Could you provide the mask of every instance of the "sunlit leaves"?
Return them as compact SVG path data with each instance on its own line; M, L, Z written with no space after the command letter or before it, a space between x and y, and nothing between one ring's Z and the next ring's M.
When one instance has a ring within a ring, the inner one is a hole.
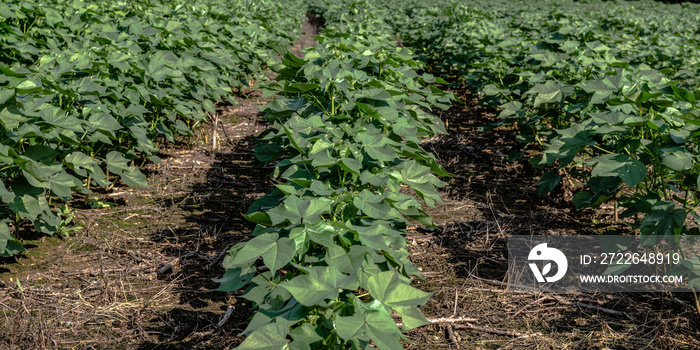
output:
M262 257L265 264L273 270L277 270L291 261L294 256L295 250L295 246L293 241L286 237L279 238L278 233L270 233L257 236L248 242L236 253L235 258L225 264L232 267L248 265L252 264L257 257Z
M326 305L327 300L333 300L337 298L341 290L354 290L358 288L358 281L357 276L342 274L335 265L325 267L306 267L301 270L308 273L299 276L291 280L279 285L287 290L302 304L306 306Z
M231 88L243 89L251 79L264 80L266 68L279 62L273 49L290 45L300 26L303 9L273 0L254 3L221 3L214 1L156 1L126 10L121 2L103 1L98 4L41 0L25 1L9 0L0 4L3 26L1 38L4 53L0 65L0 124L3 132L0 141L0 162L4 163L0 175L16 187L27 187L2 195L6 208L0 215L18 214L18 219L31 219L39 231L49 233L60 230L61 221L48 203L51 196L67 202L75 191L89 192L94 186L107 187L119 180L128 186L147 186L146 177L136 166L154 158L160 138L173 142L178 135L191 135L190 127L204 120L205 112L216 113L217 102L234 101Z
M420 313L416 307L426 303L431 294L412 287L394 271L385 271L372 276L368 279L368 288L373 298L397 311L397 312L403 319L406 329L411 329L429 323Z
M611 199L628 210L624 215L637 218L630 228L645 233L680 234L689 231L687 220L695 216L700 170L697 160L700 111L698 89L700 82L697 71L693 67L698 60L698 39L686 28L694 28L700 17L688 9L652 2L634 5L634 9L626 4L572 2L565 6L556 1L541 1L518 5L507 1L476 1L470 7L437 9L415 1L409 1L400 5L391 4L382 7L384 17L401 36L406 45L418 51L434 72L445 74L475 91L483 104L501 108L502 121L492 124L517 123L518 139L541 153L533 157L532 165L550 167L538 183L541 196L562 184L574 192L576 208L596 207ZM660 198L676 204L673 210L653 204ZM403 8L402 16L391 16L390 12Z
M364 302L354 299L355 315L351 316L337 316L335 322L335 328L341 338L348 340L355 338L367 340L371 340L377 345L379 349L398 350L403 349L399 341L402 336L389 312L379 301Z
M419 65L406 49L398 49L390 38L365 29L351 36L341 27L356 25L344 20L324 29L317 46L307 49L303 60L286 53L276 82L267 85L268 91L278 93L277 99L261 108L272 126L260 136L255 156L261 162L274 164L275 189L254 203L245 217L258 224L250 241L234 245L224 263L227 273L220 281L222 290L236 290L251 280L243 297L254 302L258 310L246 332L252 338L276 325L277 337L284 338L293 326L291 349L367 347L370 342L380 349L400 349L403 336L392 316L393 310L401 316L407 330L426 323L417 306L425 303L430 294L411 287L408 279L421 273L409 260L405 236L409 219L432 227L432 220L422 209L420 199L401 192L403 186L411 188L429 206L442 203L437 188L446 185L431 172L449 176L433 156L422 148L422 139L446 132L442 120L428 113L426 109L447 107L453 96L425 83L437 80L428 74L418 75ZM258 276L250 277L260 258L267 269Z
M260 328L248 336L236 349L241 350L276 350L289 349L288 345L289 341L285 338L289 331L287 326L283 324L271 323Z
M543 84L538 84L524 94L528 95L529 94L534 95L534 100L532 104L535 107L545 103L559 103L570 94L574 91L573 87L551 80Z

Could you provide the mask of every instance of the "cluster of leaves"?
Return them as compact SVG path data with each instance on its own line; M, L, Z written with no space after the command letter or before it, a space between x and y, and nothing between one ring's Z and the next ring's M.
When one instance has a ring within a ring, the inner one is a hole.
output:
M25 250L11 234L8 224L26 219L32 222L38 231L49 234L59 231L67 221L51 203L66 203L75 191L86 193L96 186L106 187L119 178L128 186L146 186L146 178L134 165L150 159L158 162L156 140L173 141L176 136L190 134L193 126L206 118L205 112L215 113L215 103L224 100L234 101L231 88L245 86L250 79L262 79L264 67L279 63L273 48L289 45L298 31L302 14L299 8L273 0L224 3L213 1L107 1L9 0L0 4L0 153L0 256L10 256Z
M520 131L519 140L540 149L542 154L530 160L535 167L550 167L538 184L541 195L551 192L566 178L580 182L573 200L577 208L596 207L609 200L624 208L621 217L632 217L630 228L644 235L662 235L671 240L682 234L697 234L700 179L699 147L700 131L699 77L700 47L698 4L670 5L651 1L627 2L593 2L529 1L447 1L437 4L416 2L396 4L385 2L387 20L403 38L403 42L415 48L436 72L453 78L476 91L484 102L501 108L502 123L515 123ZM700 285L700 260L685 262L692 285ZM510 158L523 156L521 149L511 151Z
M275 163L273 176L277 181L274 189L252 205L246 217L257 224L251 240L234 246L225 260L226 273L219 281L221 291L234 291L247 286L243 298L252 301L257 312L243 333L248 338L236 349L362 349L372 347L383 349L401 349L402 330L410 329L428 323L417 307L425 303L431 294L410 286L411 279L420 277L420 271L409 261L405 236L409 219L427 226L435 226L418 199L401 190L406 187L412 189L429 207L442 202L436 189L445 184L432 173L449 176L432 155L422 148L421 140L445 132L443 121L425 111L434 107L447 109L453 96L427 84L437 81L432 75L416 73L422 67L407 48L400 48L371 23L371 6L365 3L346 7L349 13L337 24L329 21L316 46L307 50L303 60L286 53L276 83L267 85L267 93L278 93L276 100L264 107L265 118L272 126L260 136L254 155L261 163ZM400 329L392 316L394 312L403 319Z

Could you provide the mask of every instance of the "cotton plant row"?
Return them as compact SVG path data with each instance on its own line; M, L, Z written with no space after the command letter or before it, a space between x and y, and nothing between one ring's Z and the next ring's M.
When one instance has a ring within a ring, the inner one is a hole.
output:
M431 207L442 202L436 189L444 185L434 174L449 176L432 155L423 148L420 141L445 132L443 121L428 112L432 108L447 108L453 96L428 84L439 81L430 75L417 73L422 67L407 48L396 48L396 42L378 30L367 11L353 13L350 5L350 15L338 20L339 24L329 21L313 48L307 49L302 59L287 53L275 82L266 86L267 94L277 94L276 99L264 107L265 119L272 126L260 136L254 155L261 164L274 164L275 188L253 204L245 217L257 224L251 240L233 246L223 263L227 273L218 281L222 291L246 290L241 296L252 302L256 313L243 333L247 338L237 349L401 349L402 332L428 323L417 306L424 304L431 295L409 285L422 274L408 259L405 230L411 221L434 227L430 217L423 211L422 202ZM410 188L415 196L405 192Z
M648 1L629 3L573 3L563 7L560 2L508 2L458 1L443 5L412 2L397 4L382 1L387 18L406 44L415 48L435 72L465 84L481 97L482 101L500 109L501 124L515 124L519 131L518 140L541 152L529 161L533 166L549 168L538 183L541 196L552 191L564 182L576 192L572 200L577 208L596 207L611 201L630 230L643 235L662 235L672 244L681 235L697 235L700 176L699 150L700 132L700 97L697 66L700 41L696 34L698 16L695 4L671 5ZM695 258L685 261L674 272L689 275L691 287L700 287L700 262ZM518 148L508 155L511 159L523 156L523 152Z
M277 46L289 46L300 28L301 8L273 0L224 2L212 1L151 1L144 3L113 1L10 0L0 4L0 194L0 256L10 256L25 250L9 229L24 220L30 220L39 232L53 234L62 230L69 221L69 210L65 205L76 192L88 193L96 187L108 187L120 178L127 186L146 186L145 176L136 168L148 160L159 161L156 155L158 140L172 141L179 135L189 135L192 128L206 119L206 113L214 113L216 103L226 100L233 102L232 88L242 88L252 79L263 80L265 68L279 63L274 50Z

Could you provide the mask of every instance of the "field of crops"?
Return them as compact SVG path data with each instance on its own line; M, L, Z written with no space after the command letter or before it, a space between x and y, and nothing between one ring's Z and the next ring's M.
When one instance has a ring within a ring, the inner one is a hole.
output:
M246 86L251 79L260 79L265 67L274 64L274 48L289 46L300 24L302 13L295 13L275 2L240 2L224 5L213 2L150 2L146 4L111 2L9 1L0 5L0 14L3 18L1 40L3 50L0 66L2 80L0 93L2 134L0 140L1 184L3 211L0 215L0 256L10 256L25 250L7 226L18 227L23 220L30 220L37 231L47 234L59 233L71 221L70 209L65 206L76 191L87 195L95 187L111 187L117 178L129 186L146 186L146 179L136 166L149 160L158 162L156 140L163 139L171 142L179 135L191 135L191 128L206 119L206 113L215 113L215 104L224 100L233 101L232 89Z
M637 230L644 235L663 235L696 234L700 166L697 161L700 118L698 84L700 39L696 6L666 6L651 2L616 3L603 6L595 2L566 7L553 6L556 2L537 2L536 6L514 6L509 2L491 2L478 8L454 5L433 13L437 9L410 7L411 23L400 22L409 17L396 18L394 28L400 28L407 45L414 46L431 66L473 89L484 102L500 109L501 124L516 124L523 149L532 144L537 153L530 160L532 166L549 168L538 183L540 195L551 192L564 180L577 190L572 199L577 208L596 207L608 201L624 209L620 217L634 217L629 230ZM524 156L522 150L511 150L509 159ZM435 32L421 30L426 26L440 29ZM694 269L700 267L695 260Z
M261 1L72 1L31 0L0 3L0 126L0 258L0 302L5 322L0 328L0 348L318 349L537 348L700 348L700 302L697 295L574 295L504 294L505 238L513 234L620 234L658 235L671 242L681 235L700 235L700 147L700 5L650 1L365 0ZM700 290L700 259L686 258L675 270Z

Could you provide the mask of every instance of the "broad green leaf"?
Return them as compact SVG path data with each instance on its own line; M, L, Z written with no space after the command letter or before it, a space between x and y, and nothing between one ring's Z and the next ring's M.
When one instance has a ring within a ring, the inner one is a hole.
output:
M337 298L341 289L354 290L358 288L358 281L356 276L343 274L334 266L327 266L325 267L308 267L303 269L309 273L298 276L289 281L280 284L279 286L289 291L301 304L311 307L315 305L326 305L326 300L333 300Z
M7 100L14 96L15 92L13 89L9 89L7 90L1 90L0 93L0 105L4 104Z
M277 233L258 235L247 242L246 242L241 250L237 252L233 260L230 264L232 266L238 266L251 263L259 257L262 257L265 264L271 271L277 271L291 261L295 253L295 242L289 238L285 237L280 238Z
M416 306L393 306L397 313L401 316L403 325L401 330L410 330L431 323L421 312Z
M90 125L99 131L105 132L113 138L116 138L114 132L123 128L121 124L117 120L111 116L105 113L93 113L89 118Z
M429 207L434 207L436 203L441 204L445 203L441 199L437 191L436 187L440 187L447 184L439 180L430 172L430 168L419 164L412 160L403 163L401 174L406 184L413 188L420 198L424 200Z
M330 247L335 245L334 238L342 232L337 228L323 221L319 221L318 223L310 225L305 225L303 230L305 230L309 240L313 241L326 247Z
M49 209L48 203L45 198L27 194L15 196L13 201L8 204L11 210L25 218L32 220L36 220L42 213Z
M244 217L248 220L255 223L267 226L271 226L273 224L272 223L268 214L264 212L259 211L248 214L243 214Z
M331 200L323 197L315 198L303 199L299 196L291 195L284 200L282 204L272 209L267 212L270 218L271 225L276 225L288 220L292 223L298 223L303 221L310 224L317 222L324 213L330 210Z
M673 203L669 202L659 202L652 207L652 212L645 217L641 222L640 233L643 235L654 235L667 236L676 234L684 225L686 216L686 212L681 209L674 209Z
M244 287L252 278L255 274L255 268L251 266L241 267L228 268L225 273L223 277L219 279L213 279L213 282L220 284L217 290L219 291L230 292L238 290Z
M288 328L302 320L308 315L308 310L304 305L299 304L296 300L292 299L279 310L272 307L261 308L255 315L246 328L241 334L246 335L272 322L276 324L284 325Z
M537 107L538 106L545 103L558 103L573 92L573 87L553 80L548 80L546 83L537 85L525 93L535 95L533 106Z
M59 153L52 148L47 146L41 145L35 145L27 148L23 155L35 161L46 164L52 164Z
M590 162L596 164L591 173L592 176L611 176L618 177L626 184L631 187L634 187L642 181L643 181L647 174L647 170L644 164L640 161L623 154L605 154L594 159Z
M10 257L21 253L27 251L18 240L13 237L7 224L5 221L0 221L0 257Z
M666 152L662 155L663 161L661 163L673 170L678 171L685 171L690 170L693 166L693 162L695 157L690 153L686 151L681 151L677 152Z
M557 175L557 171L548 171L543 175L538 183L537 182L539 196L543 196L550 192L552 192L557 185L559 184L562 179L562 175Z
M148 186L147 181L145 176L138 168L134 167L130 167L126 170L121 172L120 177L124 182L127 186L134 187L140 187L147 188Z
M88 172L93 173L95 172L95 168L99 163L95 160L89 157L81 152L72 152L65 157L64 161L79 175L84 177L88 177Z
M286 339L289 332L289 328L281 324L272 323L258 329L250 334L236 349L239 350L279 350L288 349L289 341Z
M361 210L369 217L377 219L382 219L393 218L402 219L401 215L397 212L387 200L385 195L376 195L365 189L353 198L353 202L354 206Z
M106 155L105 160L107 167L109 171L116 174L120 174L129 168L128 159L124 158L122 154L116 151L111 151Z
M368 281L368 288L372 297L391 307L398 306L413 306L425 304L432 293L424 292L411 286L399 277L398 272L390 270L378 273L370 277Z
M317 328L308 323L303 323L299 326L292 330L289 334L294 341L290 345L290 350L306 350L310 349L310 344L313 344L323 340L323 338Z
M355 310L355 315L351 316L337 316L335 320L334 325L339 337L348 340L355 338L364 339L371 339L380 350L399 350L403 348L399 341L402 337L400 332L394 320L384 306L379 301L362 302L356 299L354 300Z

